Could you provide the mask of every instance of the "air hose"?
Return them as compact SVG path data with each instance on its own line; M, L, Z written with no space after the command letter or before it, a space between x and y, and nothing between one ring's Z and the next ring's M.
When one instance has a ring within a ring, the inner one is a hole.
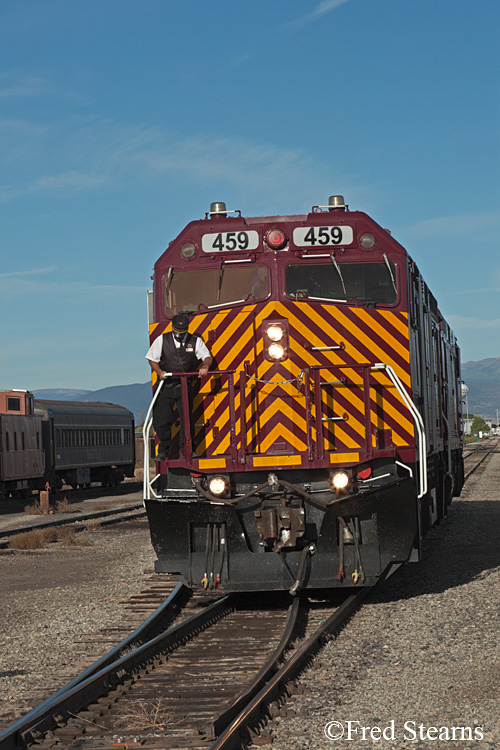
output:
M295 596L300 590L303 584L306 568L306 561L308 556L315 554L316 547L314 543L310 543L309 545L303 548L299 563L297 574L297 578L295 582L289 590L290 595Z

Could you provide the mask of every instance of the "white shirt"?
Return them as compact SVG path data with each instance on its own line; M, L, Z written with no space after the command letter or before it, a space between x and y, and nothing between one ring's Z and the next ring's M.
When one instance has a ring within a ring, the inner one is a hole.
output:
M162 355L163 343L163 335L168 335L172 336L176 348L181 348L181 343L170 333L159 335L153 342L146 355L146 359L156 362L160 361ZM197 336L195 346L195 355L199 360L203 360L211 355L207 347L201 338L202 337Z

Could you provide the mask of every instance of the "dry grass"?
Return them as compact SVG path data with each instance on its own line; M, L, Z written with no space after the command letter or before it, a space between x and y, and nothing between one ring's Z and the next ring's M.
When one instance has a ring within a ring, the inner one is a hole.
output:
M78 547L91 545L90 537L87 531L77 534L74 529L67 527L57 528L53 528L35 529L15 535L9 542L9 549L27 550L42 549L53 543L59 543L62 548L67 549Z
M48 528L46 529L34 529L30 531L21 533L16 535L9 541L9 549L38 549L45 548L48 544L56 541L58 537L58 531L54 528Z
M86 530L89 532L101 530L102 526L100 521L96 519L92 520L93 519L86 521Z
M94 503L92 507L92 511L95 512L103 510L108 510L110 506L109 503L99 502L101 503Z
M162 704L162 698L160 697L151 703L142 700L132 707L123 715L122 720L126 723L126 727L130 729L141 729L158 730L163 731L168 728L181 723L182 719L176 719Z
M35 501L30 505L25 506L24 511L26 514L33 515L41 515L43 512L40 505L39 501Z
M57 501L55 505L55 508L57 512L68 512L70 509L70 504L66 496L61 500Z

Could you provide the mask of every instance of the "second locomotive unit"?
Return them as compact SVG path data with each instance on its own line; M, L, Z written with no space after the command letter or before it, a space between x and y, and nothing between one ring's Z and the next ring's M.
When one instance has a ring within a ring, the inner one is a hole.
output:
M156 479L145 483L145 498L158 571L176 574L191 587L216 586L225 591L321 588L372 584L397 565L419 559L422 535L446 513L453 494L460 494L463 476L459 349L454 336L413 260L393 236L363 212L349 211L341 195L305 214L246 218L216 202L203 220L190 222L156 262L150 309L150 340L170 331L174 314L190 315L189 331L202 337L215 360L207 377L200 380L194 400L192 426L186 418L183 458L173 451L166 461L158 462ZM188 409L188 383L196 373L173 373L181 381L183 408Z

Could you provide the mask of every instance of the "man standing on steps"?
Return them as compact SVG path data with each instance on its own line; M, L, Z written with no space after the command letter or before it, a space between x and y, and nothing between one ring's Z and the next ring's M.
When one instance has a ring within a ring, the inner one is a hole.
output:
M184 451L184 418L182 406L181 381L180 377L168 377L167 372L192 372L202 363L197 377L206 376L212 361L210 352L200 336L189 333L189 318L184 313L173 316L172 325L172 332L162 334L155 339L146 355L152 369L164 383L153 408L153 425L160 442L156 461L164 461L170 452L172 426L175 420L174 405L177 404L180 420L180 450ZM189 419L191 421L192 393L192 385L188 381Z

